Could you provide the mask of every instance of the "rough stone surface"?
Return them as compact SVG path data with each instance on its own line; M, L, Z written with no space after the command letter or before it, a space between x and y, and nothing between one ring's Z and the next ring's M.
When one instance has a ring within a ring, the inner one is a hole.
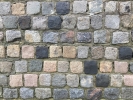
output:
M44 32L43 35L43 42L50 43L58 43L58 36L59 34L55 32Z
M24 87L20 88L20 97L24 99L27 99L35 97L33 96L34 92L34 90L30 88L27 88Z
M0 74L0 85L2 86L6 86L8 83L8 79L6 75Z
M41 41L41 37L38 31L36 31L26 30L25 33L25 38L26 42L40 42Z
M71 61L70 64L70 69L72 73L82 73L83 71L83 65L81 61Z
M117 1L108 1L110 2L106 2L105 5L105 12L111 13L116 11L117 7Z
M123 27L128 28L132 28L133 26L133 14L129 14L131 15L123 15L121 18L121 22Z
M129 63L125 62L120 61L122 62L119 61L115 61L114 64L114 69L115 73L127 73L128 71L128 64Z
M40 6L41 8L40 3L41 2L35 1L31 1L27 2L27 9L26 10L27 14L38 14L40 11Z
M48 54L49 50L48 52L48 47L38 46L36 48L36 57L37 59L48 58Z
M23 17L19 17L18 21L19 27L23 30L30 29L31 28L30 23L31 25L31 17L29 16L21 16Z
M108 87L110 83L109 75L107 74L97 74L96 77L96 87Z
M7 56L10 57L19 57L20 53L20 49L19 45L8 45L7 48Z
M106 30L97 30L99 31L94 31L94 43L108 43L110 40L110 35L108 31Z
M84 61L84 72L85 74L89 74L93 75L97 74L98 70L97 62L95 61Z
M118 49L114 47L106 47L105 52L105 56L103 56L107 59L117 59L118 55Z
M50 46L50 55L51 59L53 57L61 57L62 55L62 48L59 46Z
M62 15L68 14L70 10L70 3L66 1L60 1L56 3L56 10L57 14Z
M15 15L21 15L25 14L25 4L23 3L14 3L16 4L12 4L12 14Z
M119 97L120 93L120 89L116 88L105 88L104 91L104 96L106 99L113 100L117 100Z
M129 87L123 87L122 90L121 97L124 99L132 99L133 97L133 88Z
M65 15L64 17L63 15L63 20L62 24L63 28L70 29L74 29L76 26L76 21L77 17L76 19L74 15Z
M4 36L3 32L0 32L0 41L2 41L4 37Z
M43 65L44 63L43 67L43 71L48 72L56 72L57 65L57 61L44 61Z
M88 57L89 47L87 46L78 46L78 50L77 53L78 51L77 57L80 58L87 58Z
M46 1L42 2L42 15L47 15L50 14L48 15L53 14L55 13L54 7L55 9L55 5L54 2L44 2Z
M112 74L111 77L111 86L116 87L121 87L122 85L123 80L123 76L119 74Z
M39 84L43 86L50 86L51 84L51 75L49 74L40 74L39 77Z
M17 74L19 75L10 75L10 83L9 83L11 87L19 87L23 86L22 74Z
M119 10L120 14L127 14L131 12L131 1L124 1L126 2L122 2L118 3L120 4L119 8L120 6Z
M103 0L96 0L89 2L89 12L92 14L94 14L102 12L103 6Z
M130 72L132 72L133 74L133 62L130 62L129 66Z
M87 9L87 1L74 1L73 4L73 13L85 13Z
M82 43L86 42L84 43L88 42L91 42L92 38L92 35L91 34L93 33L89 32L77 32L77 41L80 42L84 42Z
M78 30L86 30L90 28L90 17L88 16L84 17L78 17L77 22L77 26Z
M93 86L93 76L89 75L81 74L80 77L80 86L86 88L94 87Z
M17 98L18 96L18 94L17 89L4 88L3 91L3 98L8 99Z
M133 86L133 75L124 75L124 85L127 86Z
M75 58L76 56L76 50L75 46L63 46L63 57L68 58Z
M67 76L66 74L67 81L67 85L71 87L78 87L79 85L79 76L76 74L68 74Z
M9 29L13 29L19 27L17 26L18 18L19 17L15 16L9 15L11 16L4 16L2 17L3 21L3 24L5 28Z
M67 61L58 61L58 72L67 72L69 68L69 62Z
M32 28L35 29L40 29L45 30L47 27L47 17L43 16L44 17L40 16L37 16L39 17L33 17L32 22L33 20Z
M127 59L131 59L132 57L132 53L133 53L131 48L127 47L120 47L119 50L119 59L123 60Z
M37 84L38 78L39 77L35 74L24 74L24 85L27 87L37 87L38 83Z
M91 50L91 55L93 59L99 59L104 57L104 48L102 46L98 46L96 47L92 47Z
M27 72L27 61L26 60L22 60L20 61L15 61L15 71L18 72Z
M98 29L102 28L102 15L95 15L91 16L91 27L95 28L93 29Z
M23 45L22 48L22 58L34 58L34 54L35 50L34 52L34 47L29 45Z
M54 100L56 100L67 99L68 97L68 90L66 89L54 89L53 92L53 96Z
M103 72L112 72L113 67L112 62L108 61L101 61L100 64L100 71Z
M48 27L49 29L53 29L57 30L61 28L61 26L62 20L60 16L49 16L48 19Z
M108 28L115 29L119 29L120 20L119 15L106 15L105 20L105 26Z
M64 87L66 84L66 79L65 74L54 74L52 78L52 86L57 87Z
M3 20L1 16L0 17L0 29L4 28L3 27ZM0 39L1 41L1 37Z
M84 90L82 89L74 88L70 88L69 90L70 98L73 99L84 98Z
M6 41L9 42L17 40L15 39L20 39L21 37L21 32L17 30L7 30L6 33Z
M11 3L9 2L0 2L0 15L5 15L10 14L10 13L11 9L10 11Z
M5 47L1 45L0 46L0 58L4 58L5 56Z
M51 96L51 89L49 88L36 88L35 91L35 96L39 99L43 99L52 97Z
M73 43L75 40L75 35L74 31L67 31L69 32L64 32L60 34L60 41L64 43ZM69 26L69 25L68 24L68 26Z
M126 32L116 31L118 32L113 32L113 36L112 43L113 44L125 43L129 43L129 34L130 33Z
M40 60L30 60L28 64L28 70L31 72L38 72L42 71L42 61Z
M102 90L98 88L91 88L93 89L88 89L87 92L87 99L92 100L100 100L100 99L102 96Z
M12 64L13 66L12 62L7 61L3 61L3 63L1 60L0 65L0 72L4 73L9 72L11 72L12 68Z

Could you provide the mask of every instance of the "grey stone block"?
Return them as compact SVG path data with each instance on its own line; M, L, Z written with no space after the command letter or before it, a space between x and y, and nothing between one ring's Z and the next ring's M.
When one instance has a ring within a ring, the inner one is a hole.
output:
M15 61L15 71L18 72L27 72L27 61L26 60L22 60L20 61Z
M3 24L5 28L10 29L17 28L18 26L17 25L18 21L18 17L17 16L13 16L9 15L11 16L4 16L2 17L3 21Z
M9 2L0 2L0 15L6 15L10 13L11 9L10 10L11 6L11 3Z
M93 76L89 75L81 74L80 77L80 83L81 87L90 88L88 87L93 87Z
M43 42L52 43L58 43L58 33L52 32L44 32L43 35Z
M0 78L0 85L2 86L6 86L8 82L7 76L6 75L2 75L1 73Z
M54 89L53 92L53 96L54 100L61 100L69 98L68 96L68 92L67 89Z
M4 88L3 91L3 98L10 99L14 98L18 98L18 93L17 89Z
M40 2L36 1L30 1L28 2L27 3L27 14L38 14L40 11Z
M132 99L133 97L133 88L129 87L123 87L122 89L121 96L124 100L127 99Z
M49 88L36 88L35 91L35 96L39 99L44 99L52 97L51 96L51 89Z
M110 2L106 2L105 5L105 12L111 13L116 11L117 7L117 1L108 1Z
M87 58L88 57L89 47L87 46L78 46L78 56L77 54L78 58Z
M59 87L64 87L66 84L66 79L65 74L54 74L52 78L52 86Z
M102 26L102 15L95 15L91 16L91 27L95 28L93 29L98 29L102 28L103 24Z
M75 88L70 88L69 91L70 97L71 99L75 99L84 98L84 90L83 89Z
M0 29L4 28L3 27L3 20L1 16L0 17Z
M20 87L20 97L23 99L27 99L35 97L34 96L34 90L29 88L22 87L21 89Z
M67 61L58 61L58 72L67 72L69 68L69 62Z
M28 66L28 70L31 72L38 72L42 70L42 61L38 60L31 60L30 62L29 60Z
M55 5L54 2L42 2L42 15L54 14L55 12L54 7L55 9Z
M40 85L45 86L50 86L51 84L51 74L40 74L39 79L39 81Z
M7 30L6 33L6 40L7 42L14 41L16 39L22 38L21 37L21 32L17 30Z

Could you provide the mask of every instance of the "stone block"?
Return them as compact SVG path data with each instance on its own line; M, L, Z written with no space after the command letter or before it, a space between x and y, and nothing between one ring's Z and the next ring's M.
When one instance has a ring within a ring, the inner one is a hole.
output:
M124 75L123 80L124 78L124 85L127 86L133 86L133 75Z
M75 46L63 46L63 57L68 58L75 58L76 56L76 50Z
M3 86L7 86L8 84L8 79L6 75L2 74L0 74L0 85Z
M116 87L121 87L123 82L123 76L119 74L112 74L111 77L111 86Z
M133 97L133 88L129 87L124 87L122 88L121 97L124 99L132 99Z
M15 15L24 15L25 13L25 4L23 3L14 3L16 4L12 4L12 14Z
M103 24L102 26L102 15L95 15L91 16L91 27L95 28L93 29L98 29L102 28Z
M7 56L10 57L19 57L20 55L20 49L19 45L8 45L7 48Z
M131 1L126 1L124 2L119 2L119 10L120 14L129 14L131 11Z
M48 58L48 55L49 51L48 47L38 46L36 48L36 57L37 59Z
M108 61L101 61L100 64L100 72L104 72L108 73L112 72L113 67L112 62Z
M1 61L0 64L0 72L4 73L8 73L11 72L13 64L12 63L12 62L5 61Z
M57 57L61 57L62 55L62 48L59 46L50 46L50 57L52 58Z
M23 87L21 88L20 89L20 97L23 99L29 99L34 97L34 90L30 88L27 88Z
M83 65L81 61L71 61L70 64L70 71L73 73L82 73L83 71Z
M57 65L57 61L45 61L44 60L43 71L48 72L56 72Z
M87 58L88 57L89 47L87 46L78 46L78 50L77 53L78 51L77 57L80 58Z
M67 61L58 61L58 72L68 72L69 66L69 62Z
M50 86L51 84L51 74L40 74L39 77L39 84L43 86Z
M0 45L0 58L4 58L5 56L5 47L2 45Z
M22 60L20 61L15 61L15 71L18 72L27 72L27 61L26 60Z
M22 58L34 58L34 55L35 51L33 46L27 45L23 45L22 48Z
M10 14L11 11L10 6L11 8L11 3L9 2L0 2L0 15L5 15Z
M110 2L106 2L105 5L105 12L112 13L114 13L117 9L117 1L108 1Z

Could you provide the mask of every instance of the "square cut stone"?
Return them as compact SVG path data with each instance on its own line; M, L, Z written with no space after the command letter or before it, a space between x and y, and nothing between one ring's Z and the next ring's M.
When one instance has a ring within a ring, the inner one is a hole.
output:
M39 77L39 84L42 86L50 86L51 84L51 74L40 74Z
M120 61L122 62L119 61L115 61L114 63L114 67L115 73L127 73L128 71L128 64L129 63L125 62Z
M39 17L33 17L32 22L33 20L32 27L34 29L40 29L45 30L47 27L47 17L43 16L44 17L40 16L37 16Z
M127 86L133 86L133 75L124 75L124 85Z
M0 74L0 85L3 86L7 86L8 84L8 77L6 75L2 74ZM1 90L1 92L2 92L2 91Z
M85 13L87 10L87 1L74 1L73 4L73 13Z
M90 28L90 17L88 16L84 16L86 17L78 17L77 24L78 31L79 30L86 30Z
M131 11L131 1L126 1L124 2L119 2L119 8L120 6L119 10L120 14L129 14Z
M72 73L82 73L83 71L83 65L81 61L71 61L70 64L70 69Z
M88 57L89 47L87 46L78 46L78 56L77 54L78 58L87 58Z
M27 2L27 14L38 14L40 11L40 6L41 8L40 3L41 2L35 1L31 1Z
M56 57L61 57L62 55L62 48L59 46L50 46L50 56L51 58Z
M112 74L111 77L111 86L116 87L121 87L123 82L123 76L119 74Z
M68 58L75 58L76 56L76 50L75 46L63 46L63 57Z
M5 47L1 45L0 46L0 58L4 58L5 56Z
M26 42L40 42L41 41L41 37L38 31L36 31L26 30L25 33L25 38Z
M69 62L67 61L58 61L58 72L68 72L69 66Z
M11 10L10 7L11 9L11 3L9 2L0 2L0 15L5 15L10 14Z
M48 58L49 50L49 48L48 47L38 46L36 48L36 57L37 59Z
M98 29L102 28L103 25L101 24L103 23L102 20L102 15L95 15L91 16L91 27L95 28L93 29Z
M43 71L48 72L56 72L57 62L58 61L44 61L43 70Z
M105 12L112 13L116 11L117 9L117 1L108 1L110 2L106 2L105 5Z
M107 28L114 29L119 29L120 21L119 15L106 15L105 20L105 25Z
M131 100L133 97L133 88L131 87L123 87L122 89L121 96L123 99L127 99Z
M19 45L8 45L7 48L7 56L10 57L19 57L20 55L20 49Z
M117 59L118 55L118 49L114 47L106 47L105 52L105 56L103 56L107 59Z
M22 48L22 58L34 58L34 53L35 51L33 46L27 45L23 45Z
M10 83L9 83L11 87L19 87L23 86L22 74L17 74L19 75L10 75Z
M122 15L121 18L121 23L123 27L128 28L132 28L133 26L133 14L128 14L126 15Z
M113 67L112 62L108 61L101 61L100 64L100 71L103 72L112 72Z
M22 60L20 61L15 61L15 71L18 72L27 72L27 61L26 60Z
M14 3L16 4L12 4L12 14L15 15L21 15L25 14L25 4L23 3Z
M38 75L36 74L24 74L24 85L27 87L37 87L38 85Z
M7 73L11 72L13 64L11 63L13 62L3 61L1 62L0 63L0 72L5 73L6 73L9 72Z
M21 88L20 89L20 97L23 99L30 99L34 97L34 90L30 88L27 88L23 87Z

